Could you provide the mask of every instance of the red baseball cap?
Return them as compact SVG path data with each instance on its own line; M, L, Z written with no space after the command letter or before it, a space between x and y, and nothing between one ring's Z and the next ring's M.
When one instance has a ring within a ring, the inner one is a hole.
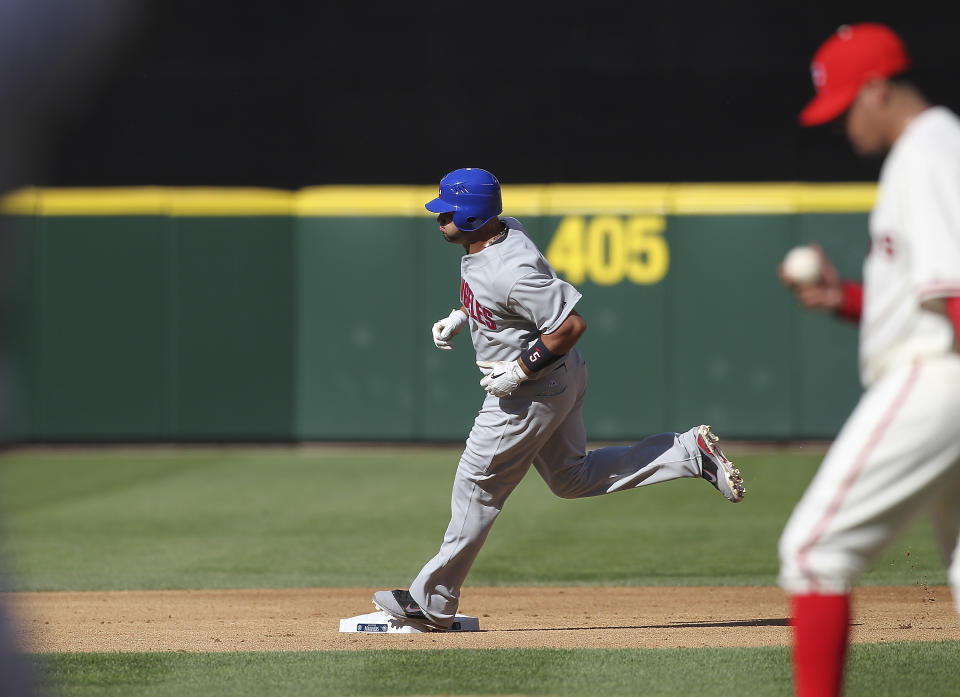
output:
M910 62L904 42L893 30L881 24L873 23L860 23L842 26L822 44L815 54L810 65L813 83L818 95L800 112L799 121L804 126L812 126L826 123L843 114L852 104L862 86L872 79L878 77L888 77L902 73L909 68Z

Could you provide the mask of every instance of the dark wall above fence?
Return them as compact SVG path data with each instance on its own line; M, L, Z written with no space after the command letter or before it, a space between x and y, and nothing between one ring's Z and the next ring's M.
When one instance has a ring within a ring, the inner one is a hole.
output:
M430 183L457 166L484 166L507 182L869 180L876 176L878 163L855 158L840 135L801 131L795 115L812 94L807 67L814 48L843 22L886 21L903 34L914 55L918 80L935 100L960 108L960 58L947 2L867 3L674 2L422 2L312 2L236 3L164 0L150 3L139 27L97 86L68 117L49 148L48 168L37 183L53 185L258 185L291 188L324 183Z

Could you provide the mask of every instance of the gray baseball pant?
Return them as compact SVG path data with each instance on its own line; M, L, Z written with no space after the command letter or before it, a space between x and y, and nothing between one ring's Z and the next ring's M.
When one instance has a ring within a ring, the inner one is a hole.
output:
M676 479L701 476L700 452L696 442L696 428L684 433L665 433L649 437L634 446L613 446L585 453L586 437L581 412L587 385L587 366L578 352L573 349L557 367L547 367L545 376L523 383L509 398L499 399L488 394L471 430L457 469L452 492L451 518L438 554L425 565L410 587L411 595L429 617L442 627L452 625L458 606L461 587L507 497L524 477L532 463L554 494L569 499L600 495Z

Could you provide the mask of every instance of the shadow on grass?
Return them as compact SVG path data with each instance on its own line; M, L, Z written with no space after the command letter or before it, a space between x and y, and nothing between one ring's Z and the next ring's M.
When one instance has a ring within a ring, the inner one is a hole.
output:
M480 630L491 633L535 631L617 630L662 629L685 628L715 628L740 627L789 626L789 618L760 618L756 619L716 622L680 622L664 624L638 625L616 625L598 626L518 628L494 630Z

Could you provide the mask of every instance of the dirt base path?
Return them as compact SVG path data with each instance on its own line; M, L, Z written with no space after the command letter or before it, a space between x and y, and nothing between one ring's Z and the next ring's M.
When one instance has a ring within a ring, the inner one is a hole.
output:
M370 598L374 589L307 589L10 593L3 596L18 622L20 645L29 652L98 651L254 651L545 647L550 648L640 648L785 645L789 642L787 599L781 590L767 587L694 587L465 588L460 612L480 616L481 632L404 635L340 634L339 619L374 611ZM858 642L960 640L960 626L948 587L862 587L855 592L852 640Z

